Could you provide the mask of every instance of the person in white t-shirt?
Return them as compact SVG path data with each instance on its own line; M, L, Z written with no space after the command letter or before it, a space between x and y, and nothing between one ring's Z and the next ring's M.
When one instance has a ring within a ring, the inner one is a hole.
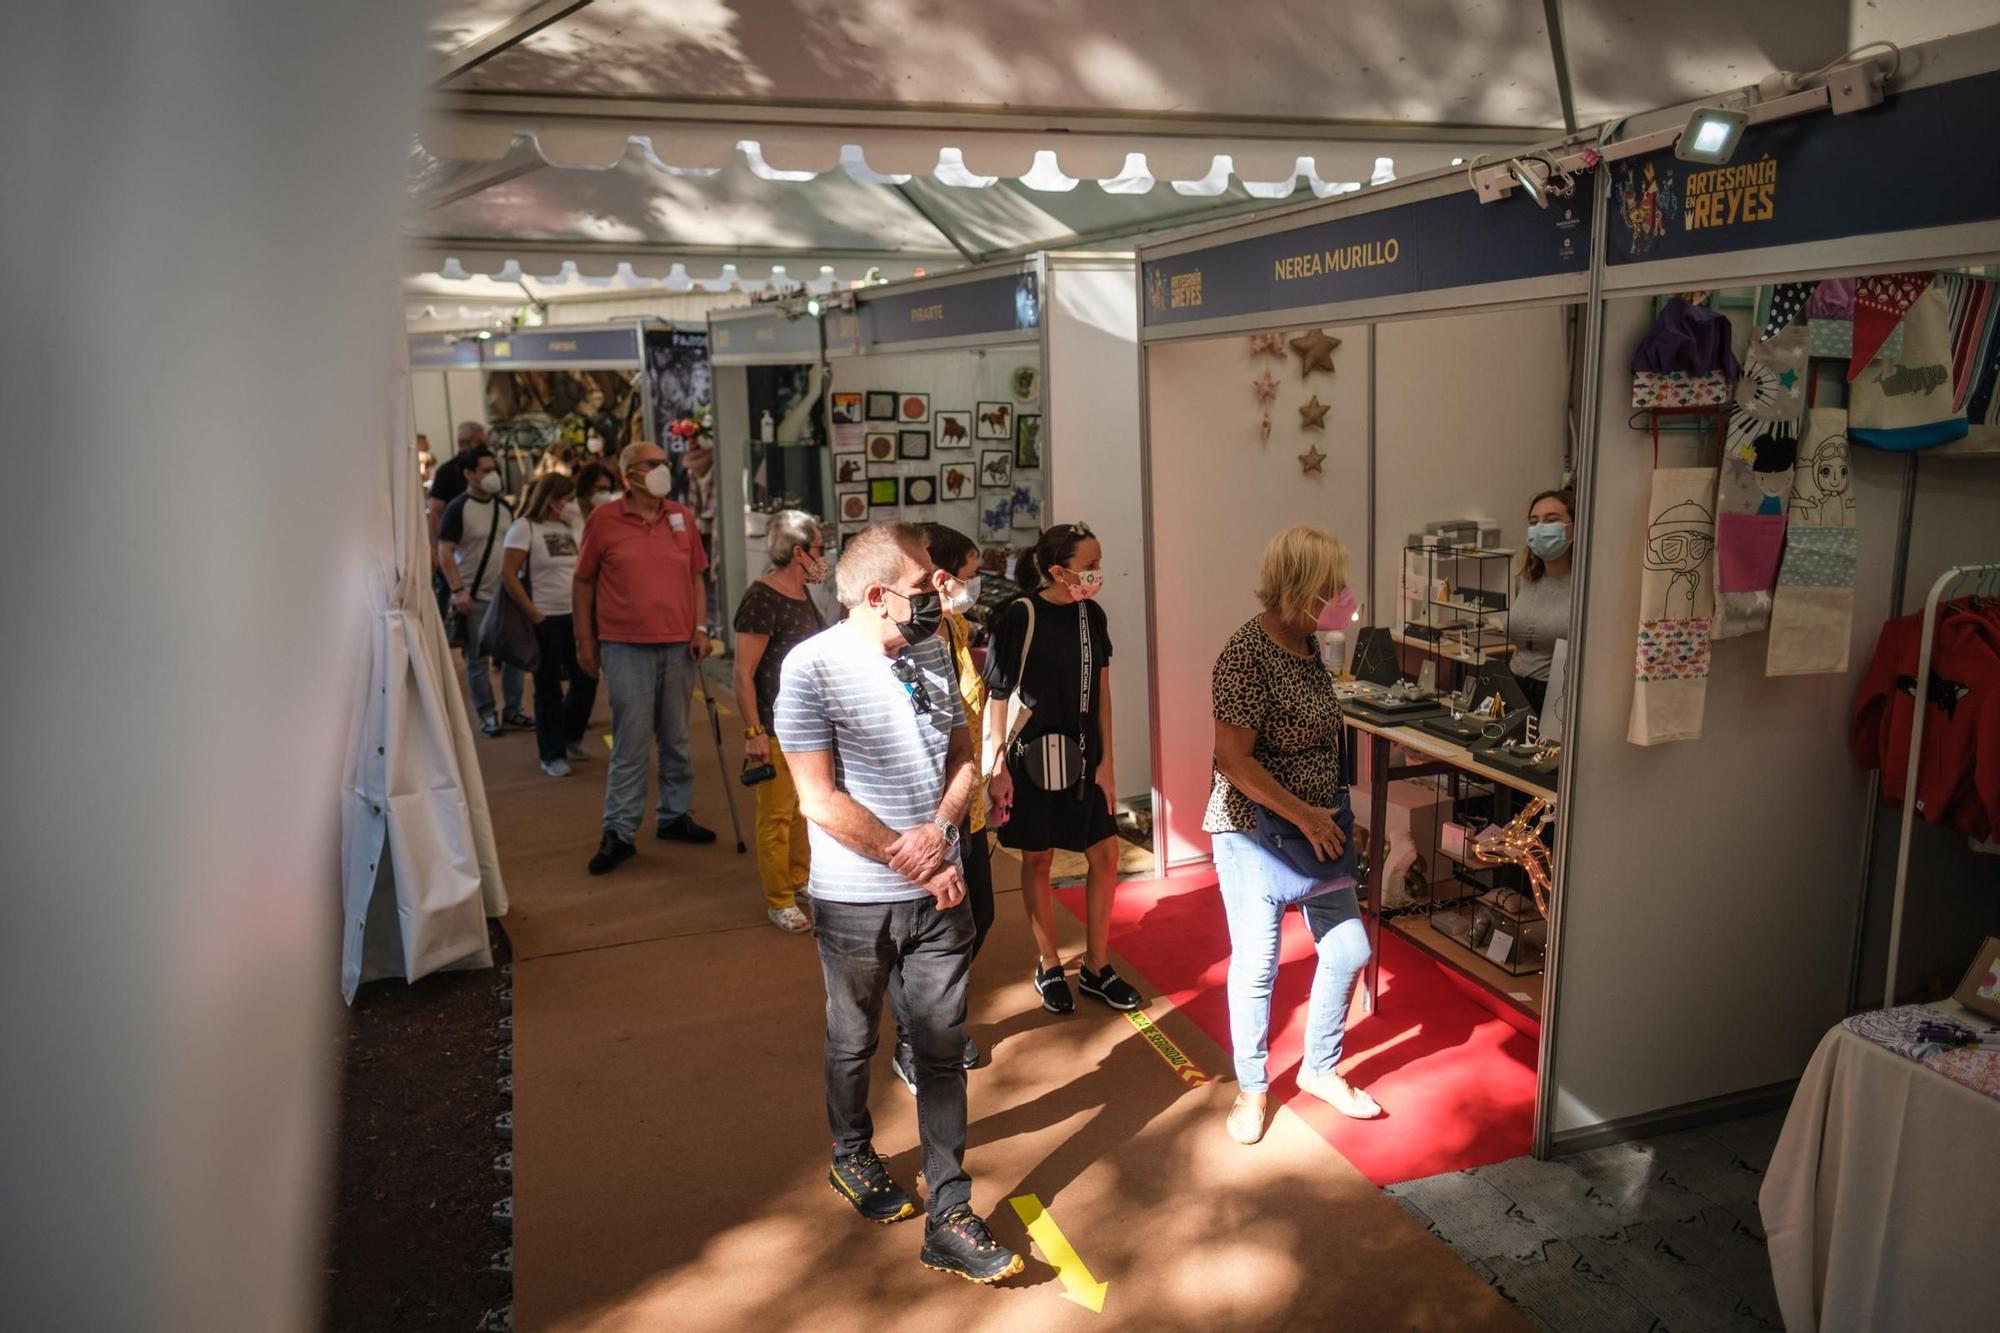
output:
M583 740L595 702L597 680L577 665L572 607L572 586L579 546L579 531L574 519L576 484L567 476L552 472L538 479L530 489L521 517L505 532L502 588L527 614L536 627L541 663L534 675L536 732L542 772L554 778L571 775L570 761L590 757Z

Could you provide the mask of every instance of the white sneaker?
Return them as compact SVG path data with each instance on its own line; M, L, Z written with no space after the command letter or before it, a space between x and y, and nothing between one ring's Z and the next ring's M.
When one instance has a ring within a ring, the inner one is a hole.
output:
M554 778L562 778L571 776L573 771L565 760L561 759L541 761L540 766L541 770L547 775Z
M576 742L566 745L566 756L569 761L585 761L591 759L591 754L588 748L581 742Z
M773 924L788 933L801 934L809 932L812 928L811 920L796 906L790 906L780 909L767 909L767 915Z

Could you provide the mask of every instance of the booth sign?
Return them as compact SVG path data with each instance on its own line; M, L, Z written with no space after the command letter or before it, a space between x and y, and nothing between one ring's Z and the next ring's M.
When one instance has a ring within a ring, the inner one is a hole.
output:
M478 369L481 361L479 340L461 335L419 334L408 336L409 365L416 370Z
M1031 272L1011 272L966 282L941 284L913 291L892 291L876 297L861 296L856 312L829 315L828 343L854 349L996 335L1032 335L1041 327L1040 302L1036 275Z
M497 336L485 343L484 364L489 369L525 368L554 365L610 365L630 368L640 362L637 324L620 328L538 329Z

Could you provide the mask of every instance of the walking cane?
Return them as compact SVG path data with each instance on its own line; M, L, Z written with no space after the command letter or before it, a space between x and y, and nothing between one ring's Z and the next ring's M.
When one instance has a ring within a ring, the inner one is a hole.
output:
M718 768L728 804L732 828L735 834L737 854L743 854L747 851L734 799L734 784L729 781L726 758L724 754L718 708L705 678L702 683L702 694L711 723L711 729L718 759Z

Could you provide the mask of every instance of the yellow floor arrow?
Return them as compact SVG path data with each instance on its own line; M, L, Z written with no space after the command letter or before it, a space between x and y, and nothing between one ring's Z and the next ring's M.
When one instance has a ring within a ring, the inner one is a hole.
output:
M1109 1284L1096 1281L1036 1195L1013 1196L1009 1201L1045 1260L1055 1267L1064 1289L1064 1298L1101 1314Z

